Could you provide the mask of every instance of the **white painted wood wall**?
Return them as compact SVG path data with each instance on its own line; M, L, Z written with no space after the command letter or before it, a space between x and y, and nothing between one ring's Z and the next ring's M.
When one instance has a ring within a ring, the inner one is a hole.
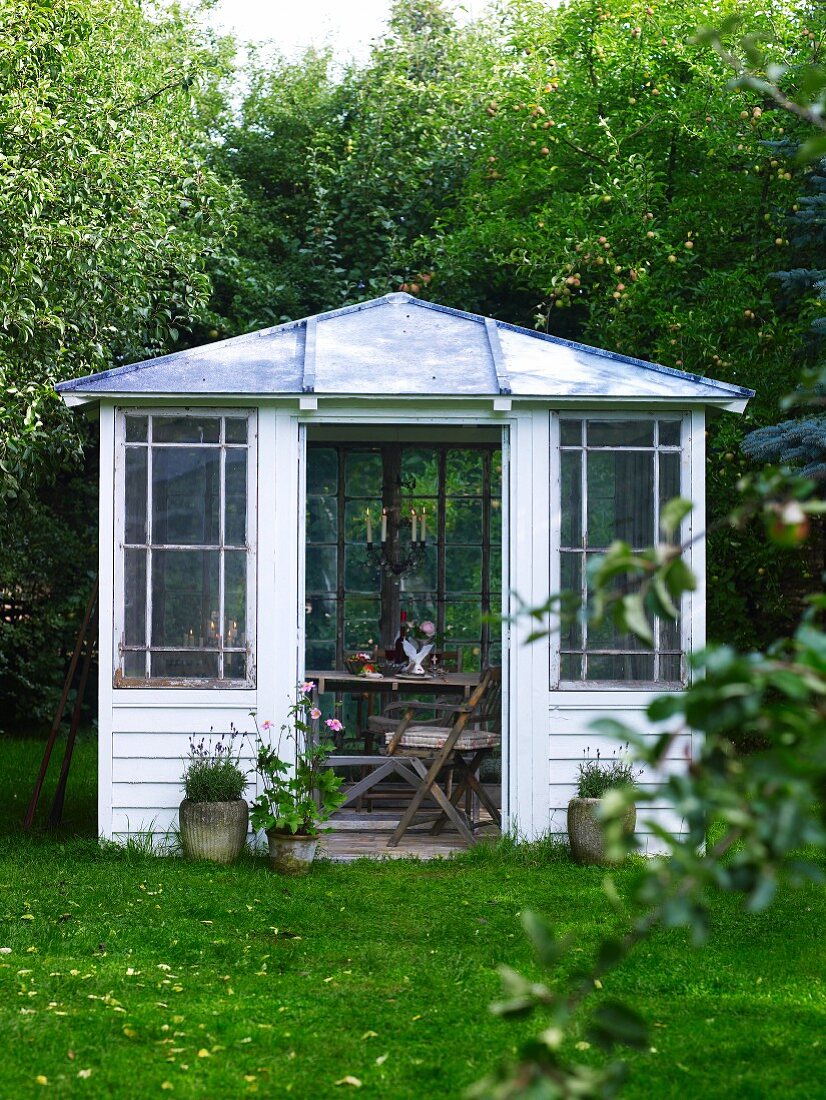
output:
M362 424L369 440L371 427L391 424L449 435L451 425L499 426L503 433L503 592L517 592L527 603L539 605L558 587L559 482L556 449L558 417L545 406L507 410L507 402L470 402L447 409L441 401L381 403L374 399L369 403L342 403L333 408L299 408L296 402L262 404L258 411L257 539L257 685L255 689L113 689L114 637L114 525L115 463L123 461L115 446L115 409L104 401L101 406L100 553L99 833L110 840L151 833L159 845L177 829L177 809L182 797L181 775L190 735L252 730L250 711L279 723L303 673L303 537L305 454L303 424ZM607 715L641 726L650 692L627 690L552 691L551 663L557 640L554 636L528 646L523 644L531 624L517 620L504 647L503 811L507 825L525 839L565 830L565 809L586 745L609 756L615 745L589 731L591 720ZM684 455L683 493L697 502L686 534L704 529L704 412L691 412L691 442ZM690 552L701 585L685 608L686 638L696 648L704 643L704 547L699 541ZM690 739L672 751L672 766L683 767ZM679 823L654 810L661 823L679 830ZM646 809L637 828L647 846Z

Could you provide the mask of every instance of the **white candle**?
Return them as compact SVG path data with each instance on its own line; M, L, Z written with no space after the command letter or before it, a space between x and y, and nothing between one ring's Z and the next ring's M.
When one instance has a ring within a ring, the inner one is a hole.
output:
M372 545L373 540L372 537L372 522L369 508L367 508L366 513L366 519L367 541L368 545Z
M417 540L417 515L415 509L411 509L412 525L412 541L414 545Z
M426 508L423 508L421 516L421 541L423 545L426 541Z
M385 543L387 540L387 508L382 508L381 539L382 543Z

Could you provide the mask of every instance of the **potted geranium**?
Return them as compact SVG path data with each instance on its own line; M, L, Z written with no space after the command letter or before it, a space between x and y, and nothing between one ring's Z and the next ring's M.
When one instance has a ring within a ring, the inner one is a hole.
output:
M249 808L243 797L248 781L246 773L242 769L239 755L233 744L234 730L228 736L223 734L216 739L192 735L182 778L185 796L179 807L180 838L184 854L189 859L206 859L225 864L233 862L243 850L248 830Z
M273 722L263 721L259 729L257 717L253 714L256 726L256 770L261 782L260 792L252 805L251 820L253 827L266 831L271 867L283 874L307 874L316 852L321 826L342 803L346 796L339 790L343 779L324 763L335 746L321 739L317 726L322 712L311 703L312 683L300 685L297 701L288 708L287 720L281 727L277 743L273 745L261 735L273 729ZM321 728L332 733L343 732L342 722L330 717ZM290 741L294 746L294 754L284 750Z
M619 825L619 839L632 835L636 824L636 806L633 800L636 773L630 760L615 755L608 761L602 760L598 749L595 757L591 758L586 749L586 760L580 764L577 782L577 796L569 801L567 812L567 827L572 856L578 863L606 865L616 862L618 854L606 845L608 818ZM610 793L611 805L606 804L606 798Z

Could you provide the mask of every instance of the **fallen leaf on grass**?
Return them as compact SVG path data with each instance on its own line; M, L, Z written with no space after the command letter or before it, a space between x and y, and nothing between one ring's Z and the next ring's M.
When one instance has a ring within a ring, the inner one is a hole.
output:
M48 1078L44 1075L39 1075L35 1077L35 1082L40 1085L48 1085Z
M92 1070L87 1068L88 1069L83 1069L79 1070L77 1076L82 1079L87 1079L92 1075Z
M164 1081L160 1086L162 1090L172 1090L174 1087L172 1083L168 1081Z
M359 1079L351 1075L346 1075L346 1076L338 1080L334 1083L336 1086L347 1085L358 1088L362 1087L362 1081Z
M362 1036L362 1041L369 1038L378 1037L378 1033L372 1030L367 1030Z
M206 1058L211 1056L210 1051L205 1048L203 1048L198 1051L198 1058Z
M376 1058L375 1063L380 1066L383 1065L389 1056L389 1053L384 1053L384 1054Z
M21 915L21 920L33 921L35 919L34 915L30 913L25 914ZM39 1083L43 1083L38 1077L37 1079Z
M247 1082L254 1082L256 1079L254 1075L244 1075L243 1079Z
M12 949L9 947L0 947L0 954L6 955L12 953Z

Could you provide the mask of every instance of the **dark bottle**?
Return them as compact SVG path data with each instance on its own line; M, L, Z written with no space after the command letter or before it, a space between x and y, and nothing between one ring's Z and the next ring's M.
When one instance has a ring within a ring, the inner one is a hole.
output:
M403 646L403 642L407 629L407 611L400 611L400 625L399 632L395 640L394 657L395 663L399 664L404 663L407 659Z

